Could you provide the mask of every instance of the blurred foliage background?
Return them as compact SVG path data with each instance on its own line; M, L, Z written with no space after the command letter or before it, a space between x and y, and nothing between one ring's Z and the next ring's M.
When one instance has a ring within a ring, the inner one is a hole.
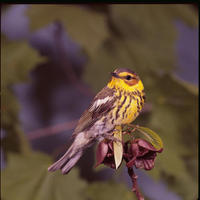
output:
M146 199L159 200L188 200L197 199L197 193L198 117L198 9L196 5L178 4L139 4L57 5L33 5L2 5L1 10L1 105L2 114L1 123L1 164L2 200L47 200L58 200L65 199L78 200L131 199L135 198L130 190L131 184L123 165L117 172L106 168L94 169L94 148L90 148L81 159L77 167L64 177L60 172L51 173L47 172L47 167L56 159L64 153L71 141L70 138L77 121L95 94L106 84L109 79L111 71L118 67L124 67L132 69L139 74L144 83L147 99L146 108L134 123L151 128L160 135L164 143L164 152L157 157L154 170L147 172L137 170L139 186Z

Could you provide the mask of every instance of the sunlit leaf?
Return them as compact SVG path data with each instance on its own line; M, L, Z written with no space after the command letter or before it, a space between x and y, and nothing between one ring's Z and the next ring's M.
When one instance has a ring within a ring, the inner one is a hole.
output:
M137 130L141 132L146 138L144 139L146 139L158 150L162 149L163 148L163 144L162 140L157 133L156 133L150 129L146 127L138 126Z
M122 161L123 151L123 147L122 142L119 141L122 141L122 132L121 127L117 127L119 128L116 127L116 131L115 130L113 134L114 138L118 139L115 141L113 141L114 156L116 169L119 167Z

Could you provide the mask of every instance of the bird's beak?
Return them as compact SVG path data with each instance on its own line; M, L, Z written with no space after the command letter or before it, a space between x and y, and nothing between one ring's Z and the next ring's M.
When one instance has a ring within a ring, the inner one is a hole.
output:
M114 77L119 78L119 76L114 72L113 72L110 74Z

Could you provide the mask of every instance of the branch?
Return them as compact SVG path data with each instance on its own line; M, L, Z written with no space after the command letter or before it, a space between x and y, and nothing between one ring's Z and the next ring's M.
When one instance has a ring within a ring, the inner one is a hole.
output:
M56 126L51 126L33 131L28 133L28 139L33 140L43 137L49 136L50 135L54 135L59 133L63 131L71 130L71 129L75 128L76 124L77 124L78 120L74 120L74 121L67 122L60 124L54 125Z
M137 178L139 177L136 176L132 167L128 167L128 173L131 179L133 184L132 191L135 192L136 195L138 200L144 200L144 198L140 192L138 188L137 182Z

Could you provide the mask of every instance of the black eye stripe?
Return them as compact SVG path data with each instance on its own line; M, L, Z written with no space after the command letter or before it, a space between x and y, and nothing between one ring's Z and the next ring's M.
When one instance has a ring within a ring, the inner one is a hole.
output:
M130 75L125 76L123 78L127 80L136 79L136 78Z
M123 76L119 76L117 73L113 72L112 71L111 75L116 78L125 79L127 80L136 79L136 77L129 75Z

